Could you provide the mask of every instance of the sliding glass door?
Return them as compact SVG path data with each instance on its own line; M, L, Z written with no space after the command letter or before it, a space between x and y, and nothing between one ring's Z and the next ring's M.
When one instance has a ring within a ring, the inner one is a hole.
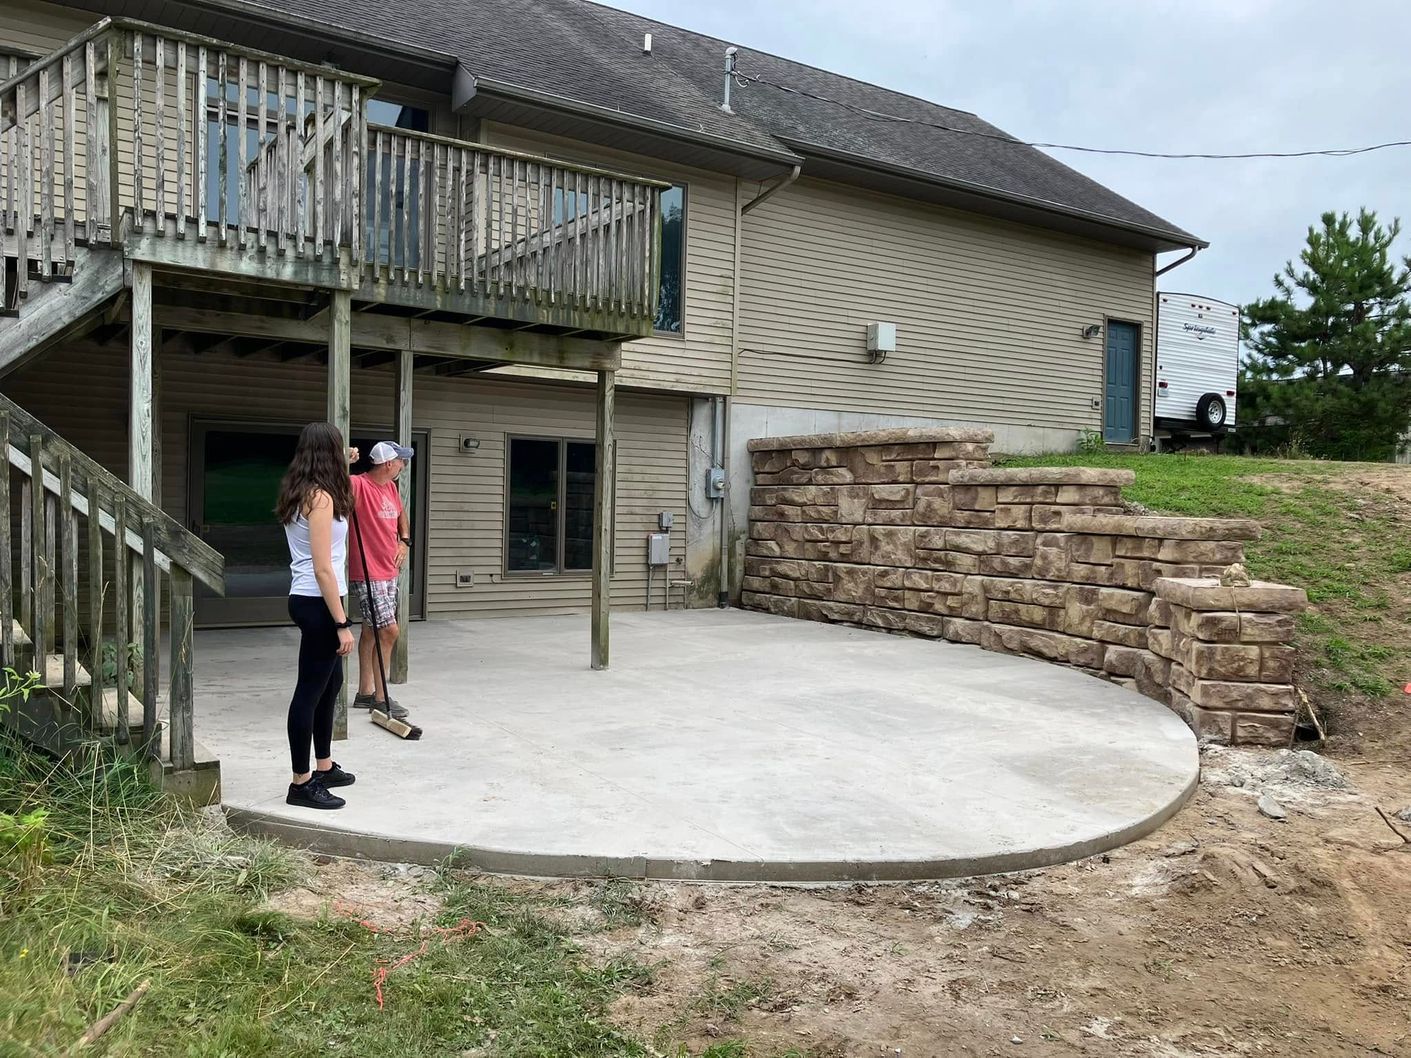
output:
M301 425L198 421L193 423L188 504L190 528L225 557L226 595L219 597L198 586L196 617L198 625L209 627L288 623L289 558L284 533L272 514L279 485L292 457ZM422 617L425 571L423 500L426 494L427 467L423 454L428 450L424 434L414 434L413 447L418 454L407 471L412 483L409 513L413 529L410 614ZM367 470L366 453L376 441L390 438L390 431L354 430L353 443L365 454L354 472Z

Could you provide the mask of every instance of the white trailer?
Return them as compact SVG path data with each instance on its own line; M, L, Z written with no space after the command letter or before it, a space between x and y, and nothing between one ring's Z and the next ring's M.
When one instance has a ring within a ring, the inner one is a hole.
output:
M1190 442L1212 442L1235 428L1239 353L1240 307L1199 295L1164 291L1157 295L1156 361L1153 434L1159 447L1177 447Z

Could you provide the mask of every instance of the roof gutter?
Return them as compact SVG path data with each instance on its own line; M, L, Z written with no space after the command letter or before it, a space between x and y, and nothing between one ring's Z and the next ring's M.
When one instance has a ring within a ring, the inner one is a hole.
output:
M801 172L801 165L795 164L792 168L791 172L781 177L773 184L741 207L740 211L741 215L749 212L797 180Z
M802 165L803 158L787 148L775 151L762 147L748 145L731 138L684 127L584 102L548 92L477 75L461 63L456 70L453 81L452 109L459 112L481 93L505 98L659 135L672 139L701 144L731 154L744 156L790 166Z
M957 190L998 201L1022 206L1168 242L1197 249L1208 248L1209 243L1187 233L1172 231L1124 221L1102 214L1028 196L1019 195L983 184L943 177L922 170L863 158L851 153L786 137L780 137L782 142L807 156L811 154L862 169L867 169L898 176L934 186Z

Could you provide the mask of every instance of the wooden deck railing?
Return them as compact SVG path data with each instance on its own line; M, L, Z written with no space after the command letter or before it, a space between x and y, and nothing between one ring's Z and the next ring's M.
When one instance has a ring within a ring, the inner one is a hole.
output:
M514 312L513 318L537 318L531 307L609 316L649 326L656 309L661 182L395 128L368 126L364 110L377 81L132 20L105 19L53 53L0 83L0 200L8 255L29 264L17 271L14 291L0 287L0 309L12 308L27 291L31 270L47 279L68 269L81 242L122 244L131 234L207 242L254 254L321 258L341 253L390 300L431 289Z
M369 234L362 259L368 272L390 282L480 294L487 299L624 314L641 318L654 317L659 264L660 193L664 183L426 134L372 125L368 129L366 188L368 195L362 220Z
M223 592L223 560L217 552L7 398L0 396L0 531L0 659L8 667L40 673L48 697L59 705L58 723L68 738L107 738L147 759L160 760L179 770L193 767L193 581ZM166 719L159 715L159 594L169 592L170 659ZM86 573L86 606L80 609L85 587L80 578L80 558Z

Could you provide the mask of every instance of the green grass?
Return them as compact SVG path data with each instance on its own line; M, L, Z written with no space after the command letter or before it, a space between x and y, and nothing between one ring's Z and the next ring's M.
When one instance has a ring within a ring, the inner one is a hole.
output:
M1247 565L1254 577L1305 587L1313 607L1299 619L1300 680L1311 695L1318 691L1386 698L1399 693L1400 685L1411 679L1411 645L1404 634L1411 607L1411 551L1404 522L1394 516L1385 497L1346 480L1350 465L1329 462L1200 455L1146 455L1072 453L1049 456L1003 458L1006 466L1077 465L1133 469L1136 483L1124 490L1124 497L1157 513L1255 519L1264 526L1264 536L1246 546Z
M230 836L153 792L134 768L116 765L71 770L0 740L0 812L16 819L38 808L47 810L38 849L29 830L24 854L5 840L19 832L0 825L0 1057L64 1055L90 1024L118 1005L141 981L151 980L148 993L93 1051L108 1056L208 1058L309 1053L377 1058L474 1054L492 1058L647 1056L651 1050L610 1025L609 1005L622 994L651 992L655 970L620 956L603 964L585 957L571 928L559 923L565 899L442 871L434 882L444 906L435 923L384 933L342 917L298 918L267 908L266 895L294 883L310 867L304 856L264 842ZM627 920L641 913L641 903L618 884L603 902ZM717 1002L730 1008L749 1001L744 991L724 991ZM389 968L379 1009L373 976L379 967ZM688 1054L673 1038L664 1051Z

